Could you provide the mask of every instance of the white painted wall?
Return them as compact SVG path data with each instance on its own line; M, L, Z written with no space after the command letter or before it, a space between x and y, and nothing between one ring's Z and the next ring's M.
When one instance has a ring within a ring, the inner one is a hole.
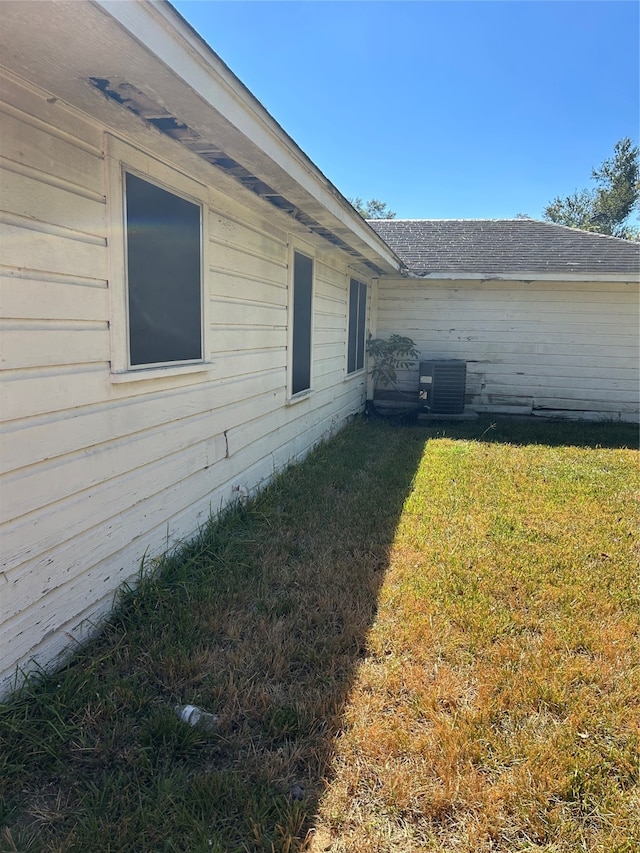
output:
M205 293L209 303L205 340L211 365L207 370L134 381L112 382L110 363L114 344L121 336L114 299L118 234L107 204L113 164L105 157L105 130L31 86L2 78L1 265L1 438L0 691L9 689L17 666L55 665L73 642L82 639L112 604L116 588L136 575L144 555L154 556L191 534L233 496L234 483L255 490L286 464L303 457L317 442L339 429L365 402L365 375L345 376L349 257L299 228L291 219L239 188L237 198L213 185L205 186L209 246ZM287 400L287 330L290 244L293 236L315 254L313 393L294 403ZM175 143L176 160L160 167L189 173Z
M467 360L467 405L480 412L517 413L583 418L637 421L639 388L639 305L638 282L488 281L449 281L404 279L382 281L378 294L377 335L383 338L395 332L412 337L423 358L457 358ZM407 387L417 387L417 368L402 379Z

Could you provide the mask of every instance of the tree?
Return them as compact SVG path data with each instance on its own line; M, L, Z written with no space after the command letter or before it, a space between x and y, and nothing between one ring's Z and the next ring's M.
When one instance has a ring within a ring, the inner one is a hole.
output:
M385 202L379 200L374 198L366 202L359 197L347 199L351 204L362 217L366 219L395 219L396 213L390 210Z
M639 148L633 145L631 139L627 137L616 143L613 157L603 161L599 169L593 169L591 177L597 184L596 188L577 191L565 198L557 197L544 209L543 218L561 224L585 230L628 239L639 239L638 229L627 222L634 208L638 208L640 197L639 166Z

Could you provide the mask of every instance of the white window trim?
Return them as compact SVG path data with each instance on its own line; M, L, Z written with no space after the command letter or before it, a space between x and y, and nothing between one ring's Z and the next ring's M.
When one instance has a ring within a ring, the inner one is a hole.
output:
M289 241L288 311L287 332L287 392L286 403L290 405L306 399L313 393L314 367L314 332L315 324L314 320L315 310L317 264L315 250L313 246L290 236ZM309 388L292 395L293 371L293 328L294 312L293 308L294 282L294 265L295 253L301 254L311 259L313 264L312 285L310 330L310 367Z
M356 271L351 269L347 269L346 278L346 317L345 340L345 348L344 381L348 381L361 376L367 372L367 332L370 328L370 315L372 295L372 286L370 281L365 278ZM366 287L365 325L364 326L364 341L363 366L349 373L349 332L350 310L350 284L352 279Z
M164 163L109 134L105 134L105 155L106 167L110 310L111 383L122 383L208 371L212 366L208 356L210 352L209 332L210 328L208 282L209 261L208 192L207 187L169 165ZM200 206L201 212L201 305L202 323L201 336L203 360L152 366L131 366L129 360L129 334L126 247L126 222L124 176L127 171Z

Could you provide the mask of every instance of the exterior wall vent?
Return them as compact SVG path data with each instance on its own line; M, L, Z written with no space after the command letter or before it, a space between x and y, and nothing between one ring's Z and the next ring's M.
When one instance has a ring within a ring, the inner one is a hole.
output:
M462 414L464 410L466 375L466 364L465 360L441 360L421 361L419 365L419 398L424 411L433 414Z

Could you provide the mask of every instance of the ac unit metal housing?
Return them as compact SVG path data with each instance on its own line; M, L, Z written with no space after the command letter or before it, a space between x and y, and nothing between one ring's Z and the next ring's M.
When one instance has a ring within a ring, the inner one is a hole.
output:
M421 361L419 365L419 398L424 411L433 414L462 414L464 410L466 377L466 361L457 359L439 360Z

